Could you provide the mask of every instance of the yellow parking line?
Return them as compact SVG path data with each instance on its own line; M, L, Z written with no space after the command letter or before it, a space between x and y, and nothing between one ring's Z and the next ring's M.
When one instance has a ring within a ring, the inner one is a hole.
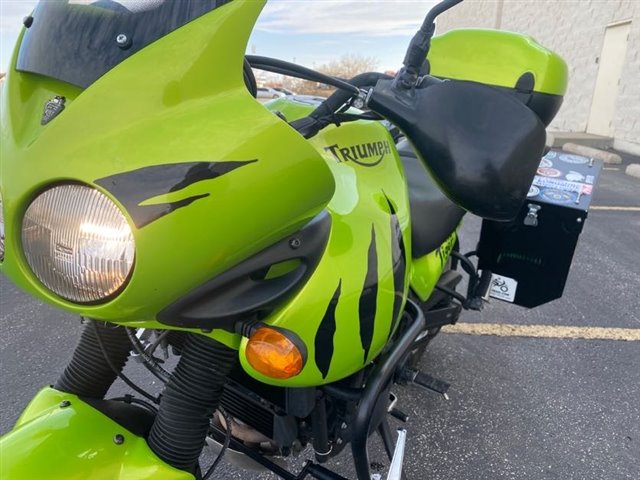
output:
M566 339L604 340L627 341L640 341L640 328L615 328L536 325L495 324L483 323L456 323L458 324L443 327L442 332L475 335L511 337L524 337Z
M591 206L590 209L592 210L615 211L623 211L640 212L640 207L632 206Z

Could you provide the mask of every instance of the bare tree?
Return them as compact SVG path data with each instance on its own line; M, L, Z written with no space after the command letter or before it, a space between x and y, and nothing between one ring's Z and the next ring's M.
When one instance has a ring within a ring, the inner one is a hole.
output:
M375 71L378 65L378 60L372 57L366 57L356 54L348 54L321 66L317 69L323 73L345 79L351 78L358 74L366 72ZM314 82L306 81L293 78L284 78L281 86L300 94L323 96L328 96L334 91L333 87Z
M361 73L375 71L378 66L378 60L373 57L367 57L357 54L345 54L340 59L332 61L327 64L321 66L319 70L324 73L344 79L349 79Z

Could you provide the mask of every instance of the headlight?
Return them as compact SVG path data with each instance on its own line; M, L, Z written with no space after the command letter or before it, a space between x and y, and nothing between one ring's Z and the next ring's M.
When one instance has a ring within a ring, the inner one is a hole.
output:
M48 288L61 297L75 302L86 303L104 300L118 291L126 282L133 266L135 249L133 236L128 222L118 207L105 195L90 187L78 185L61 185L50 189L38 196L30 205L25 214L22 227L22 243L27 262L38 279Z
M5 247L5 240L4 219L2 196L0 191L0 261L4 261Z

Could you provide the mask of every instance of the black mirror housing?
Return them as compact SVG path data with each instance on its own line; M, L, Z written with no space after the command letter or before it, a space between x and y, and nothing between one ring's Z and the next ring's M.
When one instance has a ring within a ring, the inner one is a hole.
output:
M428 77L429 87L405 90L396 87L393 80L380 80L371 93L368 103L370 109L383 116L400 128L411 142L445 194L464 209L483 218L500 221L509 221L518 214L528 192L543 153L546 135L544 125L534 113L517 99L497 89L477 83L460 81L439 81Z

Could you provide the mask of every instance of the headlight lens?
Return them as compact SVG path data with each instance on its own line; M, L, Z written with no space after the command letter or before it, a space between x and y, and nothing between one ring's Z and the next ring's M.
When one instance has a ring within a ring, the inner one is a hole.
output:
M2 195L0 191L0 261L4 261L5 247L5 239L4 218Z
M22 244L27 261L37 278L48 288L61 297L79 303L89 303L106 299L119 290L126 282L133 266L135 250L134 241L130 226L119 208L107 197L96 189L80 185L60 185L45 191L34 200L26 211L22 227Z

